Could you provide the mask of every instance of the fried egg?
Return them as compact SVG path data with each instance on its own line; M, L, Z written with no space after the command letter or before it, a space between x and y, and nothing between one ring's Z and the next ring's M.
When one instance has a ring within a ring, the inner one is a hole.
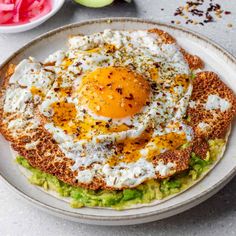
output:
M189 68L176 44L161 44L157 35L144 31L118 31L106 30L103 32L86 36L74 36L69 39L69 49L64 51L60 50L49 56L42 64L31 58L20 63L11 79L12 84L16 81L22 86L20 93L23 98L18 98L18 103L25 103L30 99L37 108L38 115L45 128L53 137L66 156L75 162L71 169L76 172L78 182L88 184L96 177L102 178L108 187L120 188L136 186L144 181L155 177L156 173L165 176L175 167L175 163L170 162L166 165L161 162L155 167L151 160L157 155L169 150L173 150L192 140L192 130L183 121L192 91L191 78Z

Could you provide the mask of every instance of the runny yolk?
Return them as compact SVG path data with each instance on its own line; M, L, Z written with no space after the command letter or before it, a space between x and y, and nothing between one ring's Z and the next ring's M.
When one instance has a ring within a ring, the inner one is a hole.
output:
M128 130L129 128L128 126L123 124L114 126L109 125L109 123L105 121L97 121L86 116L85 117L83 121L76 120L76 113L77 113L75 105L73 103L63 102L56 102L50 105L53 111L52 122L53 120L54 124L64 130L67 134L71 134L75 135L77 141L83 139L91 140L92 136L94 135L98 135L103 133L107 134L115 132L119 132ZM93 135L91 133L90 135L91 130L93 131Z
M148 102L150 90L149 84L141 75L136 73L129 69L124 67L114 67L110 66L105 68L99 68L89 73L83 78L79 91L80 97L80 101L90 109L94 113L101 116L112 118L122 118L126 117L131 116L141 111L142 107Z
M68 122L69 122L74 119L75 119L76 115L76 109L74 104L73 103L61 102L56 102L51 105L51 107L53 110L53 115L52 119L55 125L56 125L62 128L68 126Z
M42 92L43 91L38 88L34 86L32 86L30 92L31 90L31 93L33 96L37 95L42 98L46 97L44 96L46 95Z
M157 155L161 154L162 151L173 150L177 149L179 147L187 142L186 134L184 132L180 133L170 132L172 133L164 134L166 135L157 136L151 139L151 143L153 143L157 146L153 149L152 147L145 147L148 148L149 149L148 158L149 159L151 159Z
M157 68L156 67L152 67L154 68L151 68L149 72L150 74L150 76L152 80L157 82L159 78L159 73Z
M120 162L131 163L136 161L141 157L140 152L140 150L144 148L150 140L152 135L152 131L146 131L139 137L134 139L130 138L128 138L116 144L117 148L116 149L116 155L113 156L109 158L108 163L111 166L117 165Z
M152 132L148 131L142 134L139 138L133 139L126 139L122 141L124 142L117 143L117 150L116 155L113 156L109 158L108 163L111 166L117 165L119 162L123 162L128 163L135 162L140 158L142 157L140 150L144 149L144 148L148 150L148 155L145 157L150 160L151 160L156 156L160 154L163 150L165 151L170 150L174 150L178 148L187 142L186 135L183 131L183 133L174 133L174 132L152 138ZM153 148L153 144L155 144L155 148Z
M183 74L179 74L181 75L178 75L174 78L175 84L176 85L184 86L182 87L186 90L188 88L190 80L189 79L189 75Z

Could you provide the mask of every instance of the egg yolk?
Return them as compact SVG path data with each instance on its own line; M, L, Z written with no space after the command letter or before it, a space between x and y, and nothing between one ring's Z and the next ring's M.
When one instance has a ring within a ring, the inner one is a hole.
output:
M147 158L148 160L152 160L155 156L160 155L163 150L167 151L168 150L174 150L176 149L187 142L186 135L183 131L183 133L174 133L174 132L152 138L152 131L148 130L146 130L139 138L133 139L127 138L122 142L118 142L117 144L116 155L112 156L108 159L108 163L111 167L112 166L116 165L121 162L130 163L135 162L140 158L142 157L140 150L144 149L144 148L148 149L148 153ZM150 147L150 143L155 144L155 148L153 150L152 144Z
M61 102L57 102L50 105L53 110L53 117L52 117L54 124L62 128L68 125L68 121L69 122L74 119L75 119L76 115L76 109L74 104L73 103Z
M45 93L44 95L43 91L38 88L34 86L32 86L30 90L32 95L35 96L36 95L42 98L46 97L45 96Z
M181 86L186 90L188 87L190 82L189 75L183 74L179 74L181 75L177 75L174 79L175 85L177 85Z
M142 107L147 103L149 99L150 89L149 84L141 75L136 73L129 69L124 67L108 67L104 68L98 68L92 72L89 73L83 77L82 82L79 89L80 98L80 102L85 105L94 113L101 116L112 118L122 118L126 117L131 116L141 111Z
M131 163L136 161L141 157L140 152L140 150L146 146L146 145L150 140L152 136L152 132L151 130L147 130L139 137L134 139L130 138L128 138L116 144L116 155L113 156L108 159L108 164L111 166L117 165L120 162Z
M75 104L62 101L63 102L56 102L50 105L53 111L52 120L56 126L57 126L64 130L67 134L71 134L75 136L77 141L82 139L91 140L93 136L93 135L106 134L125 131L129 129L128 125L122 124L114 126L113 126L107 122L103 121L99 121L95 120L90 118L92 117L85 116L83 121L76 120L76 116L77 112L76 109ZM91 135L91 130L93 131Z
M157 68L155 67L154 67L150 69L149 74L150 72L150 78L151 76L152 80L158 82L159 78L159 73Z
M174 150L176 149L187 142L186 134L184 132L180 133L179 133L172 132L167 134L155 137L152 140L151 138L151 143L153 143L157 146L156 147L155 149L150 148L149 150L148 159L151 159L157 155L162 154L160 153L164 150Z

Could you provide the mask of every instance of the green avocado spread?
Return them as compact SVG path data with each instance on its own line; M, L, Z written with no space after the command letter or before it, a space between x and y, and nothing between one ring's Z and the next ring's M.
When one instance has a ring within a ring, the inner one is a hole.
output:
M209 151L206 158L204 160L192 153L190 161L190 167L188 170L167 179L161 180L150 180L142 184L135 188L116 191L108 190L90 190L79 187L75 187L67 184L59 180L54 176L43 172L31 166L24 157L18 156L16 159L17 163L24 167L32 173L31 177L29 179L30 183L43 187L46 190L52 190L57 192L60 197L69 197L71 200L71 207L78 208L86 206L91 207L97 206L100 207L111 207L120 210L131 206L135 204L147 204L154 200L160 200L177 193L191 186L204 172L208 170L217 158L225 144L225 141L221 139L209 140Z

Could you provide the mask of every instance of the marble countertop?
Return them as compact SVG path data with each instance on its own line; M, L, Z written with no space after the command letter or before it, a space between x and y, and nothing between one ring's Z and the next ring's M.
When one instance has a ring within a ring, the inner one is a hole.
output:
M28 204L23 201L8 188L4 182L0 179L0 235L48 235L46 236L55 235L94 235L98 236L109 235L136 235L197 235L236 235L236 229L235 225L236 219L236 178L234 178L226 187L208 200L194 208L176 216L156 222L140 225L116 227L92 226L70 222L47 214ZM0 63L16 50L29 41L39 35L55 28L71 23L93 18L110 17L137 17L157 20L162 22L169 23L174 19L173 14L178 4L185 1L167 0L134 0L131 4L118 0L111 6L100 9L90 9L75 4L71 1L67 0L61 11L45 23L39 27L30 31L22 33L9 35L5 34L0 34ZM200 33L215 41L236 56L236 5L234 0L228 0L221 3L224 9L231 11L233 13L224 17L216 22L207 24L204 26L179 24ZM228 24L233 24L232 28L227 27Z

